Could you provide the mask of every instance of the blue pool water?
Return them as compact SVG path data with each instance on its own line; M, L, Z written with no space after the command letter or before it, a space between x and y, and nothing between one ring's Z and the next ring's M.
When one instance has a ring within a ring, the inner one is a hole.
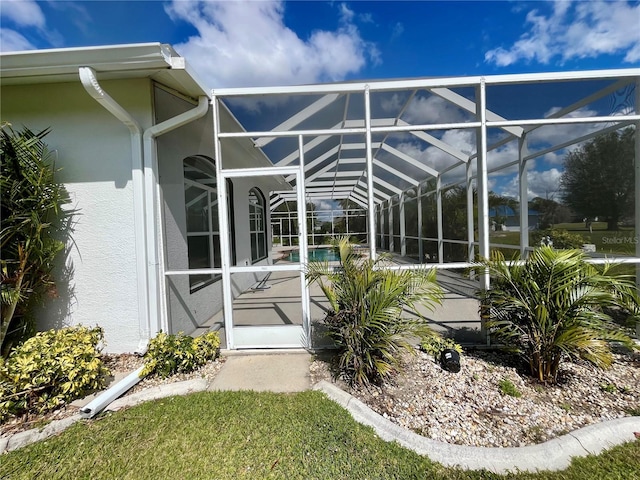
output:
M339 254L330 248L318 248L316 249L310 249L308 255L308 261L339 261ZM300 262L300 257L299 250L294 250L287 256L286 260L293 262Z

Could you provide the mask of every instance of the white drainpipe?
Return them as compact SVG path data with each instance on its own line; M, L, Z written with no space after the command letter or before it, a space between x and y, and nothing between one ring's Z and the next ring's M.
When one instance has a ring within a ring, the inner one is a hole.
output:
M158 235L159 227L156 223L160 212L160 197L156 194L157 184L156 178L157 166L157 159L154 139L157 137L204 116L208 112L209 100L207 96L201 96L197 107L149 128L144 133L136 120L102 89L97 80L94 69L87 67L79 67L79 74L82 83L87 92L107 110L128 127L131 133L132 157L132 179L133 183L136 256L137 260L136 264L139 297L144 300L139 302L140 330L140 340L138 352L145 353L149 340L161 329L168 330L168 321L165 310L157 308L161 301L164 305L164 297L159 290L159 280L163 281L164 272L159 272L159 252L162 238Z
M163 245L161 231L161 226L156 223L160 217L161 206L157 180L157 151L154 139L159 136L169 132L202 117L208 112L209 100L207 96L199 96L197 107L153 126L144 131L143 137L145 196L145 201L147 209L146 221L148 266L149 300L149 314L151 319L156 319L155 325L152 331L153 335L160 330L168 331L169 327L165 303L165 298L160 289L164 284L164 263L159 261L160 254L163 250Z
M110 404L142 380L140 376L144 366L137 369L102 393L85 406L80 409L81 415L84 418L92 418L99 413Z
M150 337L150 326L148 309L149 301L147 272L146 268L147 260L145 248L146 239L145 230L144 178L143 165L142 130L137 121L100 87L94 71L91 67L79 67L79 74L82 84L89 95L130 129L131 137L132 163L132 181L134 201L134 216L136 263L138 300L138 311L140 326L140 338L139 351L145 351Z

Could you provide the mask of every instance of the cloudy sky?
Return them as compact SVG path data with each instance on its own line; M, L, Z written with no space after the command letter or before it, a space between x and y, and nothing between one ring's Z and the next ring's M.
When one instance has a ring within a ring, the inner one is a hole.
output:
M152 1L65 1L1 0L0 5L0 50L5 51L151 42L171 43L210 87L228 87L297 84L358 79L377 79L427 76L449 76L621 68L640 66L640 1L350 1ZM541 185L536 194L557 184L561 169L550 156L549 164L530 175L530 183ZM451 138L464 150L474 140L467 138ZM501 188L505 193L509 186L503 182Z
M0 5L2 51L148 42L172 43L212 87L276 84L293 84L361 78L387 78L443 75L450 76L481 74L627 67L640 65L640 2L604 1L358 1L352 2L318 1L281 2L277 1L59 1L1 0Z

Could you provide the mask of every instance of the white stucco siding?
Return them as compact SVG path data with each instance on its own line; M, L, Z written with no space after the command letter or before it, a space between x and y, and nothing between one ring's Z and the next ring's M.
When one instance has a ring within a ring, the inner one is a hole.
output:
M137 349L140 336L140 321L138 313L138 301L133 200L131 143L129 130L88 95L79 82L74 83L21 86L3 86L2 91L2 120L11 122L16 130L24 125L35 131L51 127L51 132L44 140L55 153L56 166L62 169L57 177L66 184L72 207L78 209L67 261L69 280L59 282L60 297L48 302L39 319L39 328L59 327L65 325L100 325L105 329L106 352L129 352ZM151 125L151 94L149 80L101 81L103 88L145 127Z

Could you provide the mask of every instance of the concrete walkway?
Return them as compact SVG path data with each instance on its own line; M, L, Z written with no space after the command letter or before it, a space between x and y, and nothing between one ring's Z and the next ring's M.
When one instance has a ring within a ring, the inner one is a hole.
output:
M296 352L257 354L228 354L225 362L222 368L215 377L208 389L212 391L229 390L233 391L244 390L280 392L300 392L311 388L309 367L312 360L311 355L305 351L294 351Z

